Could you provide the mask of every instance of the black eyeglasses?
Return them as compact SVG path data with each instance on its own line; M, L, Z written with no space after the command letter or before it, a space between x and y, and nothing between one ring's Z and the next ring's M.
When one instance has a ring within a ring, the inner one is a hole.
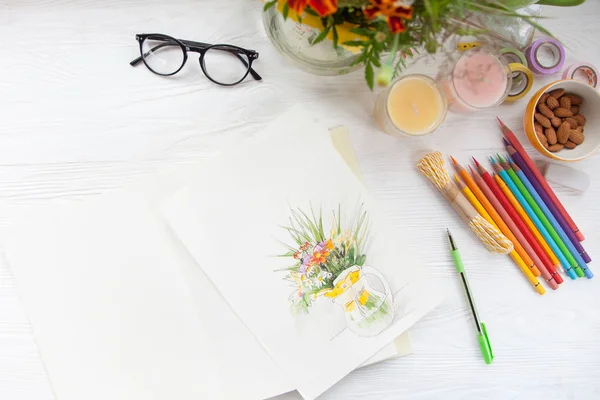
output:
M141 56L132 61L129 65L136 66L143 62L150 71L161 76L170 76L179 72L185 64L188 58L187 52L196 52L200 54L199 62L202 70L208 79L217 84L225 86L231 86L241 83L250 73L255 80L262 80L261 76L252 68L252 64L259 56L258 52L230 45L218 44L213 45L205 43L177 39L163 34L137 34L135 39L139 42Z

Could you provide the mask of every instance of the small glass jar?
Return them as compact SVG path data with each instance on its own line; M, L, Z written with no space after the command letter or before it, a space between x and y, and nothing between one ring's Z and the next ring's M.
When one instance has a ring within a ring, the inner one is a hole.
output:
M496 106L502 103L507 97L512 84L512 74L507 61L503 56L482 48L474 48L464 52L445 72L441 72L438 78L444 89L448 102L450 112L466 113L480 110Z
M443 92L438 86L435 80L427 76L419 74L413 74L402 77L379 95L375 105L374 116L377 125L387 134L398 137L405 136L419 136L428 134L436 130L446 117L447 111L447 104Z

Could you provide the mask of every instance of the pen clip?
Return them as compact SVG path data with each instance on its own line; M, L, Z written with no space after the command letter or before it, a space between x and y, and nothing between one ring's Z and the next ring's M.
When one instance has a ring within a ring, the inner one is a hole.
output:
M481 323L482 336L480 336L480 345L484 360L487 364L491 364L494 358L494 357L490 341L487 332L487 330L484 323Z

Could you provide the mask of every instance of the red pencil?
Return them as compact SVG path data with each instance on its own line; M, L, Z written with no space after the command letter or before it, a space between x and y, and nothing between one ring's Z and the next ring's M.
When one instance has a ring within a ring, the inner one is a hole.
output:
M580 242L585 239L582 232L579 229L571 217L544 178L512 131L498 118L501 128L506 138L522 157L525 163L530 169L536 179L547 194Z
M538 266L542 275L552 288L556 289L557 285L553 285L551 281L553 280L558 284L564 281L553 265L551 261L529 230L497 183L485 168L473 157L477 170L488 186L515 224L540 260L542 264Z

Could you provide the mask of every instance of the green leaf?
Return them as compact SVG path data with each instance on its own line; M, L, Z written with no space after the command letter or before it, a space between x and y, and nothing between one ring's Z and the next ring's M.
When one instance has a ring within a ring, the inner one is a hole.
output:
M356 265L363 267L364 265L366 261L366 255L361 255L357 257L356 261Z
M289 6L287 2L284 5L282 13L285 21L286 20L287 20L289 12Z
M365 70L365 78L370 89L372 92L374 85L374 72L372 64L369 62L367 62Z
M381 64L379 59L377 57L373 57L372 56L371 61L375 67L380 68L381 68Z
M353 47L362 47L368 44L368 42L357 40L353 40L351 41L347 41L343 43L343 45Z
M349 31L358 35L370 37L374 36L376 33L376 31L365 28L363 28L357 27L352 29Z
M312 45L314 45L324 40L327 36L331 28L331 26L327 26L321 31L317 37L313 40Z
M263 8L263 11L267 11L269 9L277 3L277 0L272 0L274 1L267 2Z
M338 36L338 32L335 26L336 25L332 25L333 35L333 40L334 48L337 49L338 47L338 41L339 37Z

